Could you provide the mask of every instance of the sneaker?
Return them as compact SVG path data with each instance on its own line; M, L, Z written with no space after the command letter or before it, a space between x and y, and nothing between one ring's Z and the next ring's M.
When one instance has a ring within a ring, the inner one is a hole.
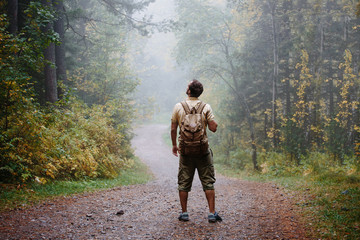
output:
M189 221L189 214L186 212L182 213L181 213L178 219L181 221Z
M211 223L215 223L217 221L221 222L222 220L222 219L218 214L216 211L213 215L213 213L209 213L208 217L208 221Z

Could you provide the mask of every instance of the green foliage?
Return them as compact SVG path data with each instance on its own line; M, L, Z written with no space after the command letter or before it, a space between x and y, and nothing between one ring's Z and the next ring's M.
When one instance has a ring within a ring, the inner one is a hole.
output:
M30 1L28 7L24 12L26 16L26 21L24 26L22 30L27 39L27 41L31 43L34 48L32 50L37 52L40 57L42 54L42 50L46 48L51 43L55 43L59 44L58 37L57 33L56 33L51 29L45 32L44 30L48 24L53 22L56 18L56 14L54 10L48 7L43 5L39 2L34 1Z
M281 132L283 135L284 141L281 141L281 145L286 153L290 154L290 156L291 160L296 159L297 163L299 163L299 160L301 155L304 151L303 145L302 144L306 141L305 134L302 128L299 128L296 123L291 119L287 119L281 130Z
M344 148L344 143L346 143L347 138L346 133L342 127L341 127L339 122L333 119L330 121L325 128L325 131L328 137L328 141L326 141L327 150L334 156L334 159L343 159L345 155L346 151L346 148Z
M221 164L225 165L225 166L233 169L237 169L241 171L244 170L248 170L252 169L251 155L251 151L238 148L239 149L232 150L225 152L223 151L221 147L214 147L214 151L216 158L215 162Z
M43 58L42 51L50 41L46 38L54 39L57 37L53 34L43 35L39 29L41 24L47 21L38 16L34 16L33 20L35 23L30 24L25 28L16 36L10 34L5 30L8 24L8 20L5 15L0 15L0 74L2 77L0 84L0 98L1 126L5 131L9 126L9 118L15 114L19 114L24 105L28 105L33 101L34 93L33 83L29 71L33 71L38 72L42 70L43 64ZM31 16L30 12L35 10L32 4L29 8L27 13Z
M1 181L6 182L35 180L43 183L53 179L80 179L101 177L106 178L113 178L117 176L120 170L133 165L130 144L129 125L124 124L132 116L128 106L122 106L115 102L109 103L105 106L94 105L90 108L78 101L73 100L68 109L51 108L46 112L32 106L26 109L22 109L22 115L9 119L14 126L1 134L6 141L1 148ZM123 120L122 124L118 124L118 119Z
M338 176L344 179L344 181L351 183L355 183L359 172L356 156L346 156L344 159L343 164L340 164L326 153L314 151L304 155L299 155L300 165L289 157L290 153L273 152L261 151L258 155L259 166L261 167L261 173L267 176L282 177L298 176L300 177L304 176L320 178L322 176ZM239 148L226 154L219 148L213 148L216 156L215 163L223 165L227 168L233 169L237 171L252 172L251 152L248 150L244 150Z
M300 70L299 78L291 80L293 86L296 91L295 99L293 105L292 111L282 118L283 122L281 123L284 128L279 131L284 134L280 144L284 147L285 152L290 154L291 158L295 157L297 164L299 164L301 154L304 154L308 148L307 140L306 135L310 134L309 133L308 127L309 117L309 109L313 102L307 100L306 96L307 96L313 77L310 73L308 66L309 57L307 51L302 51L301 62L297 64L296 68Z
M318 176L317 174L314 178L315 180L320 182L335 183L341 183L356 184L360 183L360 177L356 175L347 175L343 173L335 172L328 172L322 173L320 172Z
M130 63L131 57L129 53L129 47L133 36L129 32L128 22L123 19L126 14L118 14L125 9L111 9L110 7L119 5L132 11L138 10L150 3L144 1L143 4L128 3L124 2L118 3L114 3L111 1L101 3L97 1L90 1L88 2L68 4L69 18L70 23L73 27L71 31L66 32L66 42L71 43L77 42L80 44L66 44L69 82L69 86L76 90L75 92L86 104L105 104L109 101L116 99L128 99L130 95L138 84L138 79L131 69Z
M328 154L314 151L309 153L305 155L300 155L301 164L291 161L289 157L285 154L281 153L271 152L261 153L259 159L262 169L262 173L264 174L276 176L310 176L314 175L318 176L323 173L336 174L340 174L346 176L350 176L358 173L358 169L356 159L354 156L345 158L343 164L339 164L331 158Z
M336 84L339 94L336 114L327 118L325 116L325 136L326 140L325 143L330 154L331 154L342 163L345 155L353 154L354 150L356 137L359 131L358 127L356 110L359 108L358 94L359 94L358 90L360 82L360 77L353 73L352 62L352 55L350 51L346 49L344 56L344 60L338 68L343 69L343 78L337 80Z

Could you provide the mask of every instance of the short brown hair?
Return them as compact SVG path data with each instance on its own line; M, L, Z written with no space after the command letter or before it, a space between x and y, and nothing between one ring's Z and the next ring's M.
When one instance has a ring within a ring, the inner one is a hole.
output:
M190 97L198 97L202 94L203 90L203 86L198 80L194 79L193 80L189 85L190 95Z

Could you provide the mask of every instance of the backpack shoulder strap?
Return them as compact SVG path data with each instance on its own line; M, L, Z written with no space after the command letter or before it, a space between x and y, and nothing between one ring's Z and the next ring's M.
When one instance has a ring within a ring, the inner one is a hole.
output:
M207 103L201 102L200 103L197 109L196 110L197 113L201 114L206 104Z
M183 107L185 111L186 115L190 113L190 109L187 103L185 102L187 101L182 101L181 104Z
M202 122L201 120L204 129L204 133L205 137L207 135L206 132L206 128L205 123L206 119L207 118L203 119L203 115L202 114L203 110L206 105L207 104L201 101L197 109L196 110L197 113L201 115Z

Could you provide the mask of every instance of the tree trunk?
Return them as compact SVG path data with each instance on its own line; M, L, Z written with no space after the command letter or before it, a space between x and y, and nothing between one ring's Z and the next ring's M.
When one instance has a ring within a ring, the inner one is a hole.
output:
M9 26L9 32L14 35L16 35L18 30L18 0L9 0L8 3L8 11L10 23Z
M292 73L294 69L293 66L293 47L290 47L289 51L288 49L288 54L287 67L285 71L285 78L289 78L285 81L285 98L286 96L285 115L288 120L290 118L291 110L291 96L290 89L291 91L290 81L290 77L291 71ZM292 1L286 1L283 6L284 10L284 13L282 18L282 22L288 23L292 20L290 20L290 15L291 15L294 8L293 3ZM293 34L292 34L290 26L286 27L285 26L284 32L285 40L286 38L288 42L291 39L293 39ZM290 46L294 46L292 42Z
M56 69L51 65L55 63L55 44L51 43L44 52L44 57L46 61L48 61L45 65L44 71L45 77L45 100L52 103L56 102L58 99L57 86L56 73Z
M321 30L320 35L320 55L321 65L320 65L322 68L322 63L324 48L324 43L325 35L323 23L321 23L320 32Z
M333 117L334 113L334 91L333 80L331 77L329 80L329 114L331 118Z
M273 141L274 147L277 147L278 143L277 132L276 134L277 126L277 113L276 115L277 108L276 104L277 96L277 86L279 67L278 45L278 42L275 15L276 3L276 1L272 3L271 4L268 0L268 4L271 11L272 28L273 44L273 69L272 90L272 125L274 132Z
M10 34L16 35L18 30L18 0L9 0L8 3L8 13L7 11L9 18L9 25L8 30ZM8 128L9 123L9 119L8 119L11 94L10 93L11 89L11 85L7 85L6 90L5 89L6 93L5 102L1 103L4 107L5 120L4 123L4 130L6 131ZM16 56L18 54L15 54L15 58Z
M44 69L45 83L45 100L48 102L54 103L58 100L57 83L56 74L56 70L52 65L56 64L55 63L55 45L54 43L50 43L50 45L45 49L44 54L44 60L46 61ZM52 4L50 0L42 0L42 4L46 6L52 7ZM45 28L44 30L45 34L47 32L53 28L53 24L49 23Z
M248 120L250 135L251 140L252 156L252 160L253 166L255 170L259 170L259 167L257 161L257 149L255 135L255 131L252 118L251 113L244 95L239 91L241 90L234 88L236 89L232 88L234 91L240 105L242 105L245 111L247 120Z
M315 84L314 95L315 104L314 105L312 122L311 124L316 127L321 128L321 116L320 112L321 110L320 108L321 102L322 80L324 64L324 54L325 44L324 46L325 40L325 31L324 22L325 18L321 17L320 22L320 36L319 57L319 66L317 70L317 77L316 75L317 80ZM313 140L317 145L317 147L320 147L322 143L322 139L319 132L312 132L311 130L311 132L313 136Z
M291 97L290 90L291 88L290 83L290 79L287 79L285 83L285 87L286 101L285 111L286 110L285 116L288 118L290 118L291 110ZM287 76L289 76L291 71L291 67L289 64L288 67L286 71Z
M264 117L264 137L265 143L267 139L268 127L268 116L265 112ZM268 144L263 145L265 146L266 151L268 151Z
M56 66L56 73L58 81L62 81L65 84L67 84L66 66L65 61L65 42L64 15L64 9L63 0L53 0L53 4L55 9L57 13L57 19L54 23L54 29L59 35L60 40L60 44L55 46L55 50L56 60L55 58Z
M344 18L344 22L343 33L343 37L344 43L346 43L348 39L348 35L349 29L348 31L349 26L348 28L349 25L348 16L345 15Z

